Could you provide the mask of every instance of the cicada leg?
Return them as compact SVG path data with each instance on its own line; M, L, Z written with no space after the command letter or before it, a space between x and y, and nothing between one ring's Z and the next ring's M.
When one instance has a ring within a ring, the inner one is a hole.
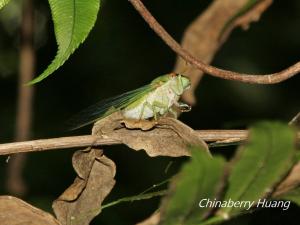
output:
M143 115L146 107L148 107L151 111L152 109L153 114L155 118L157 117L154 105L151 104L147 101L145 101L142 106L142 108L139 116L139 120L143 119Z
M168 109L168 112L174 116L174 118L177 118L178 116L178 114L176 110L173 110L175 109L171 107L171 108Z
M145 101L142 106L142 108L139 116L139 120L141 120L143 116L145 108L147 103L150 104L146 101Z
M175 105L178 107L181 112L187 112L191 111L191 106L185 103L181 102L177 102Z
M166 113L168 110L168 104L163 103L158 101L153 101L152 105L153 115L154 113L154 118L155 120L159 119L157 117L157 110L156 112L155 108L159 108L164 110Z

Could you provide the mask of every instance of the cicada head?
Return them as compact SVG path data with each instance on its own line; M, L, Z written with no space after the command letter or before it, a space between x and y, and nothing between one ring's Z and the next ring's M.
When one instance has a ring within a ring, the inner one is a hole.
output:
M185 90L189 88L191 84L189 78L188 78L183 75L179 74L175 74L174 76L173 74L173 79L171 83L170 81L170 86L175 93L180 96L181 95L182 95Z
M177 74L177 79L178 85L182 87L183 91L189 88L190 88L191 84L190 80L188 80L190 79L184 76L185 75Z

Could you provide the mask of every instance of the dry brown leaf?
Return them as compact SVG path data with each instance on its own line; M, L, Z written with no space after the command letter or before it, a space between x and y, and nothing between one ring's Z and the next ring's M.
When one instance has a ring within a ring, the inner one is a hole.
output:
M111 116L113 117L101 120L94 125L93 130L93 135L99 135L105 138L110 138L121 142L135 150L140 150L144 149L148 155L152 157L157 156L169 156L173 157L186 156L190 156L189 147L193 145L203 146L209 152L208 148L206 144L193 129L176 119L167 117L163 117L154 123L147 121L139 121L139 123L130 123L129 129L122 124L128 125L128 123L119 117ZM112 123L115 130L108 130L107 127ZM113 118L118 118L114 122ZM133 125L135 129L130 129ZM152 129L148 130L151 126Z
M158 123L157 121L153 120L140 120L130 119L126 119L122 121L124 124L126 128L131 129L140 129L144 131L150 130L151 129L155 127Z
M9 196L0 196L0 224L3 225L21 225L25 224L32 225L60 225L60 224L52 215L37 208L15 197Z
M247 30L248 29L251 22L257 22L265 10L271 5L273 0L264 0L258 2L248 11L242 15L238 17L229 24L226 28L221 35L220 42L223 43L227 38L231 32L235 27L241 27L245 30Z
M292 190L300 185L300 162L299 162L295 165L294 165L292 169L288 175L276 188L273 194L272 195L273 197L277 197L288 192Z
M124 118L121 112L119 111L116 112L100 120L95 123L92 129L92 135L99 135L106 134L112 132L116 129L122 127L121 122Z
M129 119L125 119L120 111L118 111L96 122L92 130L92 135L104 135L113 131L119 128L125 127L129 129L134 129L149 130L153 128L157 123L157 121L153 120L141 120Z
M242 16L235 18L227 28L224 33L224 28L229 21L250 1L248 0L216 0L211 3L212 4L188 26L184 33L183 38L181 43L184 49L188 50L192 55L209 65L215 54L235 27L240 26L248 26L250 22L257 20L267 7L271 4L272 0L262 0L254 7ZM191 78L192 87L183 94L183 100L189 104L195 105L196 101L194 93L203 75L203 73L197 69L188 65L182 58L178 56L176 64L173 71L183 73ZM226 34L221 37L220 39L221 34Z
M53 202L53 208L56 215L61 224L66 225L72 224L73 225L88 225L93 218L101 212L101 204L106 196L109 194L115 183L114 177L116 170L114 162L102 154L101 150L93 148L75 152L72 159L74 168L78 175L73 183L58 199Z

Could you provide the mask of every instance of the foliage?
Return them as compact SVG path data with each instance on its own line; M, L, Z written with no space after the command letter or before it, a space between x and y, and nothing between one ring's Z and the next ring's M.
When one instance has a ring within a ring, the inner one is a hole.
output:
M220 178L225 171L222 165L222 160L217 158L211 159L197 148L193 150L192 160L184 166L178 176L172 183L170 187L170 196L166 198L167 206L162 205L162 224L201 224L201 218L207 216L207 212L212 211L211 207L199 208L198 203L201 199L205 199L236 202L241 201L249 201L257 203L259 200L264 198L270 200L273 192L289 171L295 160L296 147L295 146L295 131L286 125L276 122L264 122L254 125L250 130L250 138L247 144L241 147L234 158L233 162L227 163L227 167L230 167L230 174L225 180ZM206 222L204 219L203 224L216 223L248 211L243 207L236 207L232 206L219 208L219 210L211 213L211 217ZM299 203L299 189L296 188L280 198L288 199ZM223 188L223 195L215 192L216 188L220 182L225 182L226 188Z
M0 0L0 9L4 7L10 0Z
M58 0L49 0L55 31L55 35L58 46L58 50L56 55L54 59L45 71L36 78L28 84L33 84L39 82L48 76L60 67L69 57L81 43L85 40L95 23L99 9L100 4L100 0L92 0L88 1L82 0L66 0L62 1Z
M164 225L171 224L169 225L182 224L198 224L210 209L208 208L199 208L198 205L199 199L205 199L203 198L213 199L216 195L221 182L221 178L223 175L224 159L219 157L212 158L199 147L194 147L192 150L192 158L190 162L184 165L180 172L173 180L170 185L168 196L165 199L161 207L161 224Z

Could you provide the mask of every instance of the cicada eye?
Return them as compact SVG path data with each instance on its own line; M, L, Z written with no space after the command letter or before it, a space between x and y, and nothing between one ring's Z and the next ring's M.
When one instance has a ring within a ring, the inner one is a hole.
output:
M190 79L184 76L181 76L181 80L180 78L182 86L185 90L189 88L191 84L190 80L188 80Z
M174 78L175 77L178 75L175 73L170 73L170 77Z

